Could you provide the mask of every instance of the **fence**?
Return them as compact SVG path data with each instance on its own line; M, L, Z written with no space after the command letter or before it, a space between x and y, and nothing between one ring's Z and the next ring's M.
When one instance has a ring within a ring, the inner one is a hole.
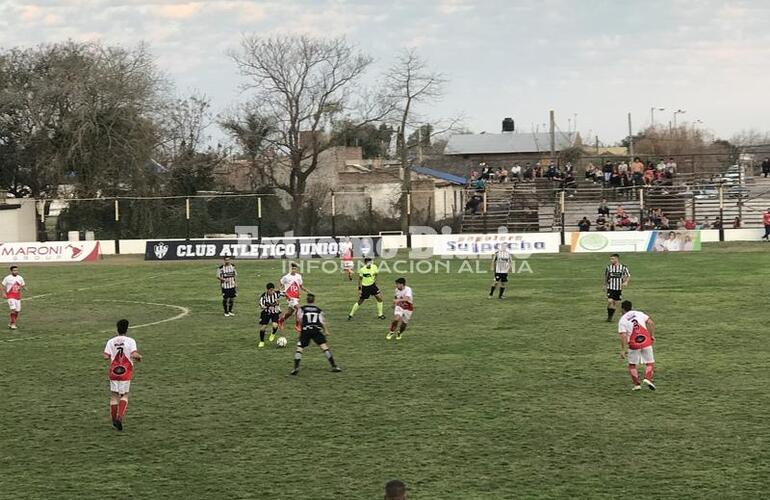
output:
M366 234L376 234L382 231L397 231L401 229L401 189L391 189L386 192L338 191L310 192L305 196L298 215L289 208L291 200L287 197L270 193L228 194L213 193L190 196L94 198L73 198L49 200L39 203L38 232L39 240L64 240L74 230L82 235L91 231L96 239L198 238L214 235L251 234L255 237L280 236L291 230L298 236ZM431 190L411 190L404 193L408 202L407 223L411 225L425 225L437 227L458 225L462 207L460 192Z

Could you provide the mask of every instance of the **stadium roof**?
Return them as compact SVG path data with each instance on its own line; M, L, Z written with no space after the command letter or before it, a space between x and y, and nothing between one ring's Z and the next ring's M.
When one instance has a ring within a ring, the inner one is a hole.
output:
M412 166L412 171L420 174L437 178L454 184L461 185L466 185L466 179L462 177L445 172L426 167Z
M549 132L539 133L513 133L487 134L463 134L450 136L444 155L501 154L512 153L537 153L550 151L550 136ZM560 151L566 149L580 142L579 134L573 133L566 133L556 132L555 137L555 150Z

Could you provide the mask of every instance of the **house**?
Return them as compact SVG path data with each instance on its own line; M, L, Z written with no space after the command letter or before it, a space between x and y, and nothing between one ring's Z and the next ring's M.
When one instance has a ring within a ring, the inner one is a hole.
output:
M510 167L515 163L535 163L549 160L551 156L551 135L546 132L504 132L497 134L484 133L478 134L457 134L450 137L444 152L445 159L453 164L453 170L476 168L481 161L493 167ZM565 133L557 132L554 137L556 156L569 148L582 146L582 141L579 133L573 132Z
M404 172L399 161L379 158L363 160L361 147L336 146L323 151L319 156L317 168L308 178L305 194L306 203L313 204L325 215L331 214L331 194L334 190L335 214L355 217L364 217L369 213L376 213L384 217L395 218L400 214L400 199ZM461 193L465 178L436 170L417 166L412 168L411 182L413 218L415 225L453 217L462 211ZM248 161L234 160L216 169L215 175L219 185L233 191L254 191L259 184L263 185L257 177L259 173ZM290 197L279 189L280 202L286 207L290 206Z

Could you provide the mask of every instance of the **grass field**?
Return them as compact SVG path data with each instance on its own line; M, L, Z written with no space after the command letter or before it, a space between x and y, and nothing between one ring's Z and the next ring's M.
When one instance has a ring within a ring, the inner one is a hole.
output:
M770 489L770 429L765 420L770 401L767 283L770 277L770 245L742 244L708 246L699 254L630 254L623 257L633 276L626 297L657 320L657 391L631 392L614 325L606 323L601 278L607 255L556 255L530 258L532 273L512 276L507 301L486 300L490 274L407 274L417 304L412 327L401 342L385 342L386 322L376 319L374 302L366 302L353 322L345 321L356 288L337 274L307 273L304 280L328 315L332 330L329 342L344 373L332 374L317 348L307 350L299 377L289 378L293 348L256 350L256 297L266 281L279 279L281 262L237 262L241 284L235 318L223 318L214 273L216 263L148 263L123 256L88 265L21 266L29 287L18 331L0 331L0 498L362 499L382 498L382 484L396 476L406 482L410 499L604 498L759 498ZM131 331L146 359L136 370L124 433L110 427L105 363L100 353L116 320L124 316L136 324L150 323L180 315L184 309L135 302L175 305L191 311L186 317ZM388 293L395 274L379 278Z

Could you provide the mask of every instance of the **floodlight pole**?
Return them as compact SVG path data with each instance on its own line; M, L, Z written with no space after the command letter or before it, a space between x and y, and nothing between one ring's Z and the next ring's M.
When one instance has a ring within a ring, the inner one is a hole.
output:
M186 224L186 240L190 241L190 199L188 196L185 200L185 204Z
M332 237L335 238L337 234L336 229L336 198L335 191L331 189L331 223Z
M261 245L262 233L262 206L261 197L257 197L257 243Z
M114 242L115 250L115 254L118 255L120 254L120 246L121 230L120 217L119 204L119 200L116 198L114 201L114 219L116 226L115 238Z
M724 182L721 182L719 186L719 228L718 226L719 234L719 241L722 242L724 241L724 197L723 193L724 189Z
M562 246L565 245L565 192L563 188L560 193L560 226L561 224L560 233L560 243Z

